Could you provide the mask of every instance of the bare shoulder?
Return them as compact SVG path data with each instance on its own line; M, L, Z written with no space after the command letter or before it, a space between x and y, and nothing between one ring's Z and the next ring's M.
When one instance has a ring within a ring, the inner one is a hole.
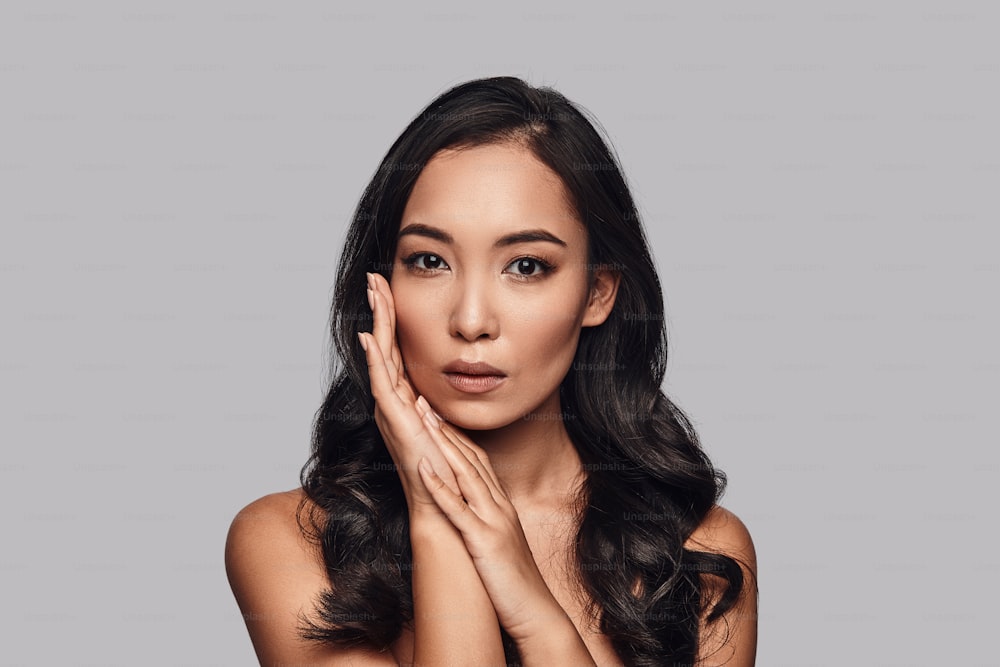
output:
M758 597L756 551L749 530L740 518L730 511L718 505L712 508L684 545L689 549L723 554L732 558L738 563L743 574L743 587L739 598L731 609L712 624L706 623L707 607L701 621L698 658L695 664L701 667L724 665L731 667L752 667L755 663L757 632ZM719 577L702 577L709 600L721 593Z
M307 573L312 584L320 584L325 581L320 551L310 542L300 524L300 507L309 508L303 489L268 494L250 503L239 511L231 523L226 541L225 564L232 584L249 584L259 577L282 580L286 585L304 579ZM239 577L237 581L233 581L234 575L253 575Z
M690 549L723 553L743 562L741 564L751 568L755 573L756 569L756 552L749 530L738 516L722 506L715 505L706 515L702 522L689 537L685 546Z
M306 494L302 488L298 488L286 491L271 493L251 502L238 512L231 525L230 536L232 536L232 531L252 530L259 527L261 522L274 522L283 523L290 517L294 518L301 503L307 502ZM279 527L272 524L268 527L272 529Z
M300 511L303 518L308 518L311 512L317 510L301 487L286 491L271 493L251 502L240 510L235 517L230 527L229 538L234 537L234 530L238 536L245 532L266 530L269 535L277 531L289 534L293 533L303 536L299 520Z
M342 649L305 641L298 636L303 616L314 618L313 608L321 593L330 588L320 549L308 533L313 506L302 488L269 494L251 502L238 512L230 525L225 546L225 566L230 585L241 611L261 665L281 664L348 665L379 667L399 665L390 655L362 649Z

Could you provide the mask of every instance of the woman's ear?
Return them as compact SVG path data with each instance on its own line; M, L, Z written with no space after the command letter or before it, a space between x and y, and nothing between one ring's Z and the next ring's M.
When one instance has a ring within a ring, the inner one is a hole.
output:
M599 267L593 274L589 299L581 326L588 327L597 326L603 323L609 315L614 305L621 277L619 272Z

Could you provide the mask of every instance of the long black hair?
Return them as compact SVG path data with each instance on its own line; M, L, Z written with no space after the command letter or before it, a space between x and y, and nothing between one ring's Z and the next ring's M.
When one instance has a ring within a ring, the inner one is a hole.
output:
M340 260L330 321L336 363L329 391L315 417L311 456L301 471L301 483L314 510L303 526L320 545L331 586L317 601L314 617L303 619L302 638L346 646L388 647L413 620L412 567L407 508L400 480L373 418L374 405L365 359L354 332L371 329L372 320L365 296L366 271L391 277L395 240L404 207L423 166L441 149L513 142L523 145L561 177L588 235L588 264L619 272L621 280L613 310L602 325L582 329L574 361L559 389L565 426L587 473L579 495L579 525L575 538L576 579L590 597L589 610L626 665L693 664L699 639L699 619L710 606L709 623L733 607L745 583L738 563L726 555L685 549L683 545L723 493L727 477L709 461L688 418L660 391L668 357L662 292L639 217L616 157L583 110L549 87L531 87L519 78L499 77L469 81L443 93L413 119L385 155L356 208ZM702 574L722 581L721 595L705 598ZM520 664L515 645L502 630L508 663Z

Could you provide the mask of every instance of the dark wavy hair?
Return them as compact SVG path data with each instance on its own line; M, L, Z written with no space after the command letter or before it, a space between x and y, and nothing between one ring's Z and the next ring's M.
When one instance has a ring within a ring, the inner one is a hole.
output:
M560 176L588 233L589 267L605 266L622 276L615 304L605 323L581 330L576 357L559 389L565 427L583 462L587 480L581 485L575 548L577 581L590 597L589 610L626 665L692 664L697 651L700 615L711 607L710 624L734 606L745 583L738 563L727 555L685 549L684 544L722 494L727 477L709 461L688 418L660 391L668 357L661 288L636 208L616 157L583 110L549 87L533 88L518 78L498 77L469 81L443 93L413 119L385 155L355 210L340 260L330 323L336 354L330 388L314 421L311 456L300 473L306 496L300 506L299 524L320 545L331 587L317 598L313 619L303 616L300 632L304 639L385 650L413 620L412 560L406 502L400 480L373 417L374 406L365 359L354 332L371 329L372 319L365 296L366 271L391 277L396 237L404 207L423 166L441 149L518 142ZM521 664L515 645L501 628L508 664ZM702 574L719 578L718 595L708 596ZM308 522L301 515L310 498L314 504Z

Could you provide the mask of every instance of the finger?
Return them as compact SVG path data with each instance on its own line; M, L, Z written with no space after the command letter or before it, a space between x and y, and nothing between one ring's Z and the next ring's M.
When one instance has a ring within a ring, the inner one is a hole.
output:
M388 315L388 327L392 333L390 358L397 369L405 376L406 372L402 362L401 355L395 334L396 330L396 314L394 300L389 282L380 274L372 273L370 281L373 289L382 296L386 305L386 311Z
M429 404L424 396L420 395L415 399L414 403L417 410L431 434L439 448L445 445L443 442L438 445L438 437L448 437L441 429L446 425Z
M395 406L397 410L403 404L395 389L395 383L392 378L381 350L371 333L363 332L358 332L359 339L365 352L373 396L381 405L384 412L391 406Z
M402 362L401 355L398 345L399 344L394 340L391 352L391 359L398 371L402 373L402 378L408 382L409 380L405 366Z
M398 364L394 361L392 351L394 344L394 317L387 310L387 303L383 294L376 286L375 274L367 273L369 296L373 313L373 329L372 333L381 351L394 382L398 382Z
M482 517L491 508L496 508L502 500L495 496L490 483L485 479L489 475L480 470L481 462L473 455L467 455L462 451L443 433L435 422L435 417L430 413L425 413L424 418L432 435L455 475L462 494Z
M438 441L443 438L438 425L425 399L421 395L414 404L421 416L422 423L429 436L435 451L428 457L432 462L436 471L440 471L439 476L442 477L452 491L462 496L461 486L457 479L457 475L441 449L441 445ZM424 407L419 407L422 402Z
M373 396L376 400L375 421L381 433L393 432L405 433L408 439L418 438L428 429L421 419L419 411L415 409L411 390L408 385L399 385L393 382L390 370L381 350L370 333L358 331L358 336L365 350Z
M455 451L459 452L474 466L483 482L491 494L495 504L500 505L508 502L507 496L490 462L482 457L477 451L454 439L454 431L449 432L442 429L442 432L455 448Z
M474 445L459 432L448 423L442 423L441 428L442 432L458 447L464 451L471 460L480 462L481 470L485 471L485 476L492 485L491 491L499 491L506 498L506 494L492 464L479 447Z
M448 518L463 534L482 526L483 522L467 502L461 496L448 489L444 482L436 473L427 458L423 457L418 461L418 472L424 485L437 505Z
M384 297L388 306L389 322L392 331L395 331L396 321L394 298L392 294L391 287L385 277L377 273L372 274L373 287Z
M424 397L420 396L415 400L422 417L429 411L436 419L437 424L447 438L465 452L470 461L474 463L478 460L480 472L489 487L496 501L500 502L501 497L506 498L506 494L493 467L483 451L441 418L431 407Z
M420 437L421 431L426 432L430 440L425 446L435 446L433 432L438 431L437 427L428 428L428 424L420 419L420 414L411 399L400 395L401 391L412 394L407 386L399 387L393 383L384 358L371 333L357 332L366 354L373 395L376 401L375 422L381 433L386 433L402 430L406 431L410 440ZM439 463L444 481L454 492L461 494L460 485L443 455L438 451L429 454ZM399 466L391 447L387 447L394 461Z
M396 324L395 319L394 304L391 297L391 292L386 281L379 273L367 273L368 287L373 292L375 305L377 307L380 320L376 335L382 348L388 356L392 346Z
M429 412L434 413L431 407L424 397L421 395L416 398L415 403L418 411L422 418L423 418L425 414Z

